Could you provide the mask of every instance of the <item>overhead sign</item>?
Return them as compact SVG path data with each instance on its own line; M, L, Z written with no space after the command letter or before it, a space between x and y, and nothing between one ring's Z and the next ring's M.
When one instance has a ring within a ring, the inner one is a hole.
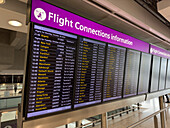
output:
M159 57L169 58L170 60L170 52L166 50L159 48L155 46L151 45L150 48L150 53L154 55L161 56Z
M110 43L129 48L137 50L144 52L149 53L149 44L147 43L127 35L109 28L79 16L72 13L64 10L53 5L51 5L40 0L32 0L32 6L31 17L31 21L37 23L47 26L55 28L69 32L83 36L102 41Z

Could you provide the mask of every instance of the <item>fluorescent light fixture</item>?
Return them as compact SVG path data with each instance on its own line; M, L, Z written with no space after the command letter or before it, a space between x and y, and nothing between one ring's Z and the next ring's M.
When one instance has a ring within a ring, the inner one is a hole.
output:
M4 4L5 2L5 0L0 0L0 4Z
M7 22L9 23L9 24L13 26L18 27L22 26L22 23L19 21L15 20L11 20Z

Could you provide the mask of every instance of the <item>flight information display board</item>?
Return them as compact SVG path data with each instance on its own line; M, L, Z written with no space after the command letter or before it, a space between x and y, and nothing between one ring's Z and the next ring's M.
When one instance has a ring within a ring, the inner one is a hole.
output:
M137 91L138 77L139 68L140 60L140 52L132 50L127 50L126 66L125 74L124 89L124 97L132 96L137 95Z
M26 106L28 108L26 113L26 117L28 118L45 114L71 109L73 96L74 75L75 69L75 58L77 40L77 36L72 34L67 33L56 30L38 25L34 25L32 35L33 40L30 43L30 59L28 63L30 76L28 76L26 83L28 94Z
M106 62L105 77L104 88L103 101L108 101L113 99L117 99L122 97L123 78L124 68L125 58L126 48L123 48L115 46L109 44L107 50L107 58Z
M105 50L106 44L101 42L96 41L85 38L80 38L80 41L78 53L78 61L77 74L77 78L75 90L74 108L76 108L81 107L93 104L100 103L102 99L102 92L103 76L104 68Z
M12 83L12 75L0 75L0 83Z
M151 83L150 92L158 91L158 85L159 79L160 65L160 57L157 56L153 56L152 69Z
M138 90L138 94L141 94L148 93L149 85L150 74L151 60L151 55L146 53L142 53L141 63L140 70L139 81Z
M166 89L170 88L170 58L168 61L167 69L166 82Z
M160 71L159 84L159 90L161 90L165 89L165 83L166 77L167 63L167 59L163 58L161 58L161 64Z
M13 83L23 83L23 75L14 75L13 78Z

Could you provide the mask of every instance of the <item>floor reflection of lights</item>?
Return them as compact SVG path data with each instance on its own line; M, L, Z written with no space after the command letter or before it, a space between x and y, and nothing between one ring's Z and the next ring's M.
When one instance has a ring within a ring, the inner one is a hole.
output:
M11 111L13 112L4 112L2 113L1 122L7 122L5 121L15 120L16 118L16 111Z

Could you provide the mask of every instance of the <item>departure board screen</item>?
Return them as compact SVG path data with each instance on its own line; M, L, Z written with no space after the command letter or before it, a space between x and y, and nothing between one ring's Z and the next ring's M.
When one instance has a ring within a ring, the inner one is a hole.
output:
M13 78L13 83L23 83L23 75L14 75Z
M158 85L159 79L160 65L160 57L156 56L153 56L152 69L151 85L150 92L158 91Z
M12 75L0 75L0 83L12 83Z
M166 77L167 63L167 59L163 58L161 58L161 64L160 71L159 84L159 90L161 90L165 89L165 83Z
M166 82L166 89L170 88L170 60L169 58L168 63L167 69Z
M140 70L139 81L138 94L141 94L148 93L149 85L150 74L151 60L151 56L150 54L142 53L141 63Z
M74 108L82 107L85 106L93 104L100 103L102 99L102 91L103 75L104 69L105 49L106 45L105 43L92 40L85 38L81 38L80 41L78 53L78 58L77 77L76 85L75 90Z
M107 56L105 72L104 92L103 101L107 101L120 98L122 97L123 78L124 68L125 58L126 48L123 48L111 45L108 45L107 52Z
M137 95L137 91L138 77L139 68L140 58L140 52L132 50L127 50L126 66L125 76L124 87L124 97L132 96Z
M71 109L73 96L74 75L75 69L75 57L77 40L77 36L72 34L67 33L53 29L44 27L39 25L34 25L34 29L32 33L33 37L33 40L30 45L30 61L27 63L30 67L30 71L27 72L31 73L28 78L26 85L28 89L27 110L27 118L60 111Z

